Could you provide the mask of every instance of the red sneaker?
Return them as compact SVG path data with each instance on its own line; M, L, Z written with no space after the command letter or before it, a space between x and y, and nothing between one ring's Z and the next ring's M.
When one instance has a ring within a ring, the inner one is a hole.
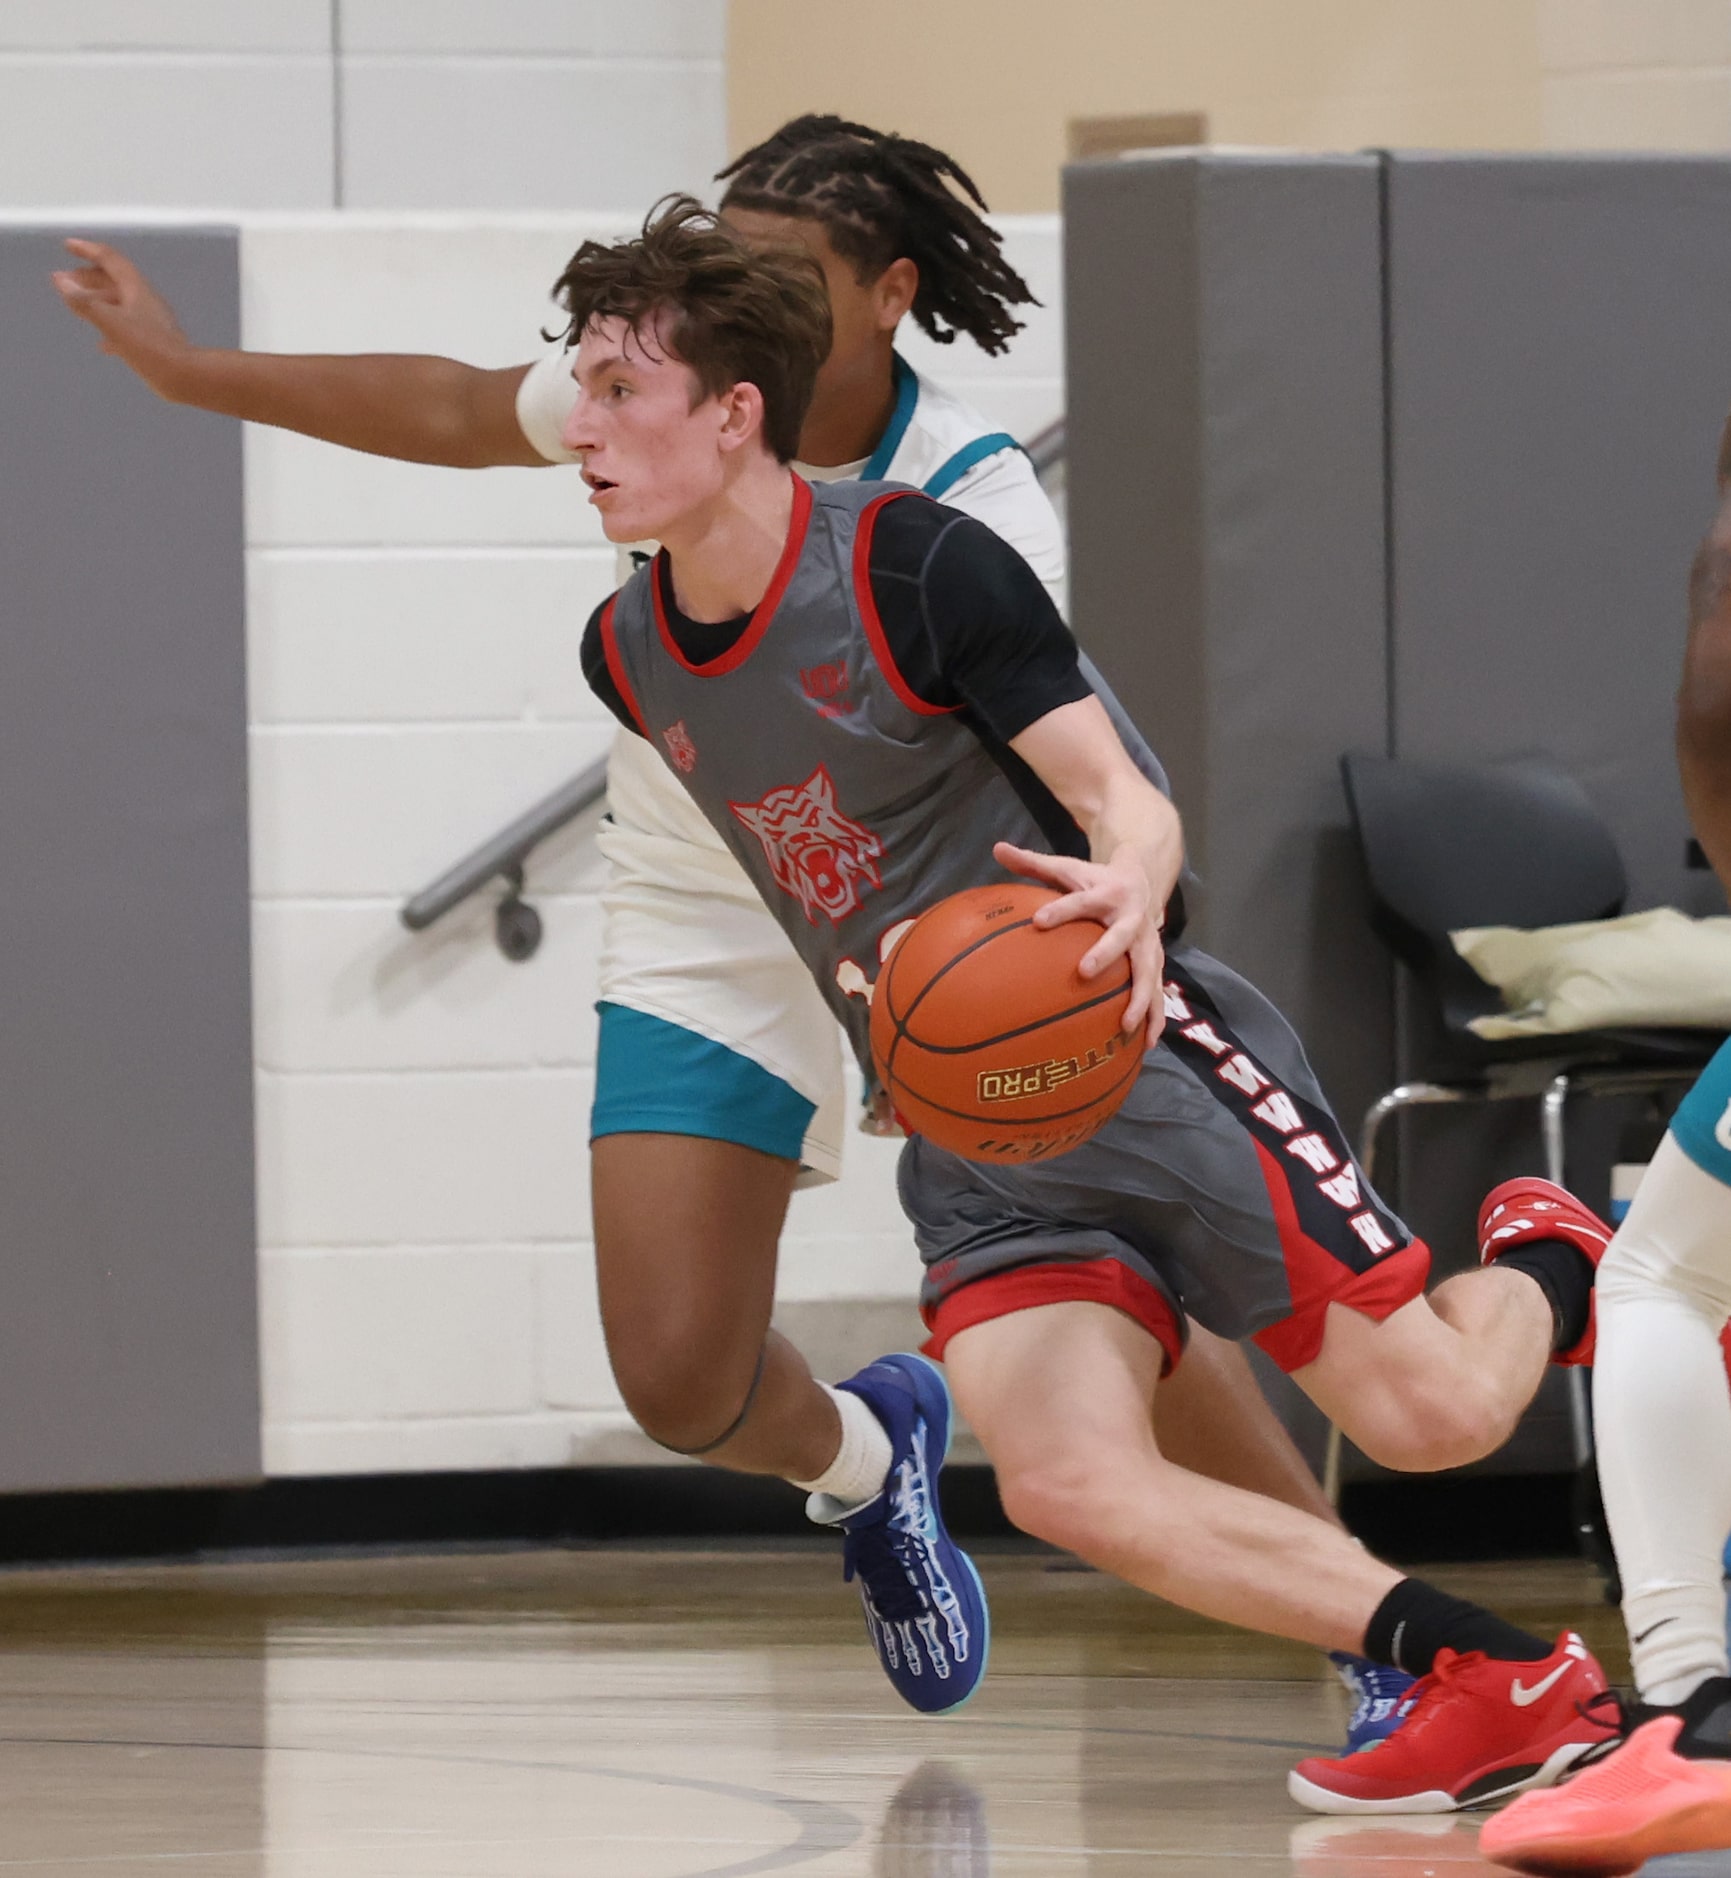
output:
M1481 1264L1488 1265L1514 1247L1539 1240L1559 1239L1578 1247L1597 1269L1613 1232L1565 1189L1539 1177L1529 1176L1508 1181L1493 1189L1481 1205L1477 1225ZM1553 1355L1552 1362L1561 1366L1591 1365L1596 1339L1596 1296L1590 1305L1587 1331L1576 1345Z
M1442 1813L1486 1803L1530 1787L1550 1786L1590 1750L1615 1737L1615 1727L1582 1714L1582 1706L1605 1692L1604 1673L1578 1636L1565 1631L1550 1657L1538 1662L1513 1662L1442 1650L1431 1673L1419 1681L1408 1717L1401 1728L1377 1745L1338 1759L1314 1758L1299 1763L1287 1780L1290 1796L1312 1811L1335 1814Z
M1647 1859L1667 1854L1731 1848L1731 1761L1682 1759L1672 1749L1683 1722L1673 1715L1642 1725L1621 1748L1557 1791L1525 1795L1483 1827L1478 1847L1485 1857L1524 1873L1614 1878L1637 1871Z

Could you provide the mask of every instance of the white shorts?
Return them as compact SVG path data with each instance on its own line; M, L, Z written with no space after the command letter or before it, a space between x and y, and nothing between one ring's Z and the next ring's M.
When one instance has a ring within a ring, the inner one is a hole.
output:
M802 1161L806 1183L838 1178L846 1118L842 1033L787 938L731 854L642 737L620 731L609 760L609 813L598 840L609 865L600 976L603 1034L597 1076L595 1133L644 1132L687 1133L728 1140ZM632 1012L654 1022L623 1024L609 1013Z

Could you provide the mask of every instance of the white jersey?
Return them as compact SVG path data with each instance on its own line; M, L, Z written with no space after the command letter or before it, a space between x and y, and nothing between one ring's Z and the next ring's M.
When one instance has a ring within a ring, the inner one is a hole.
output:
M804 1154L807 1166L832 1177L839 1167L845 1109L841 1099L839 1032L787 941L720 837L641 738L621 730L609 759L609 822L598 837L611 866L600 977L600 997L689 1029L750 1058L818 1105ZM1065 550L1061 525L1025 454L1013 439L960 400L915 372L898 355L894 362L897 398L889 426L871 458L836 469L795 464L808 481L834 481L848 476L908 484L983 522L1022 554L1061 608L1064 604ZM576 395L568 351L557 347L531 366L518 389L517 414L525 438L550 463L576 462L560 437ZM631 571L623 549L621 580Z

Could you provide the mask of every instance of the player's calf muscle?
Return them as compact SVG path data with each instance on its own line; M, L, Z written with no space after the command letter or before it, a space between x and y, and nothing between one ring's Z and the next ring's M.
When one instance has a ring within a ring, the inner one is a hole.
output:
M1494 1270L1454 1279L1445 1290L1466 1301L1467 1324L1441 1315L1429 1299L1416 1299L1379 1323L1343 1305L1330 1306L1321 1355L1292 1378L1356 1445L1379 1464L1405 1472L1434 1472L1481 1458L1506 1441L1542 1374L1546 1350L1544 1312L1518 1309L1537 1298L1536 1288ZM1480 1328L1496 1333L1487 1344L1475 1334Z

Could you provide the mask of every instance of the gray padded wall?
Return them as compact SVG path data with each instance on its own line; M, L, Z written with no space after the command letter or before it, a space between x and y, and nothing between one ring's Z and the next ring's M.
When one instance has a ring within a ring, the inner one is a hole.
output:
M1546 753L1580 780L1615 832L1631 881L1631 904L1723 910L1711 877L1683 869L1687 827L1672 754L1673 707L1684 632L1686 570L1710 510L1717 439L1731 393L1731 162L1668 158L1394 156L1389 162L1390 441L1393 632L1392 739L1397 755L1460 761ZM1452 1260L1470 1256L1464 1192L1491 1178L1539 1164L1535 1127L1524 1109L1491 1116L1428 1114L1405 1124L1401 1199L1410 1217ZM1623 1109L1582 1104L1570 1129L1571 1177L1599 1205Z
M1616 831L1638 905L1685 904L1700 886L1682 870L1686 825L1672 754L1672 717L1684 630L1684 586L1691 555L1711 512L1716 445L1731 393L1731 163L1690 159L1462 158L1395 155L1389 162L1390 411L1394 614L1393 743L1397 755L1471 760L1545 751L1570 768Z
M1377 159L1196 152L1073 166L1065 172L1066 294L1072 614L1076 628L1169 767L1203 885L1195 900L1197 938L1265 988L1297 1023L1336 1105L1351 1118L1390 1082L1392 1055L1388 964L1366 927L1337 768L1343 749L1383 746L1387 717L1379 175Z
M1337 757L1350 748L1460 761L1548 752L1580 779L1613 826L1631 874L1633 904L1721 910L1710 877L1684 871L1685 824L1670 746L1686 569L1711 504L1711 467L1731 385L1731 163L1691 159L1309 157L1188 153L1074 167L1065 174L1072 590L1076 626L1168 762L1204 881L1197 935L1266 988L1297 1022L1348 1125L1411 1062L1395 1043L1395 999L1346 847ZM1496 1177L1540 1164L1532 1115L1513 1106L1491 1113L1428 1111L1403 1127L1398 1203L1450 1267L1469 1257L1473 1202ZM1571 1123L1572 1175L1596 1201L1626 1107L1582 1104ZM1497 1467L1567 1465L1561 1402L1552 1388Z
M260 1466L251 1064L241 448L238 425L162 405L62 310L45 277L62 260L58 231L0 230L0 437L0 880L0 1230L6 1286L0 1305L0 1490L232 1481L258 1475ZM164 287L195 338L238 343L237 239L232 231L124 231L119 239Z

